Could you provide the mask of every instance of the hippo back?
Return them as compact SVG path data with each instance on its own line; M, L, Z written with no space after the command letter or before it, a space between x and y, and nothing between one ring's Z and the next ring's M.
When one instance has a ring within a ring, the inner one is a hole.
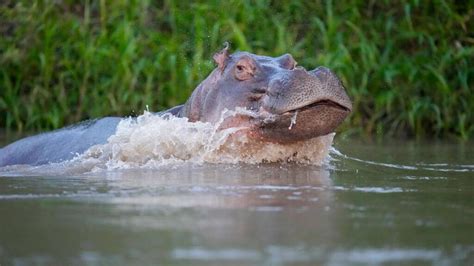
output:
M62 129L25 138L20 140L0 149L0 166L19 164L23 164L36 165L59 162L72 159L75 156L82 153L92 146L100 144L106 143L108 138L115 133L118 124L121 118L117 117L107 117L105 118L85 121Z

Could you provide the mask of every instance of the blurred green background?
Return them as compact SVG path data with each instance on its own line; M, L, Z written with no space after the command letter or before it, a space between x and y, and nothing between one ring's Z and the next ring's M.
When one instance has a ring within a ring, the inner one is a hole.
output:
M474 135L474 1L288 1L154 1L144 0L130 1L118 0L76 1L2 0L0 6L0 127L16 131L34 131L56 128L89 118L111 115L125 116L141 114L148 104L151 111L158 111L184 102L196 86L213 69L212 54L220 49L224 41L230 41L233 49L274 56L291 52L300 65L311 68L321 65L329 67L341 78L354 102L354 112L341 129L347 135L414 137L444 137L467 140Z

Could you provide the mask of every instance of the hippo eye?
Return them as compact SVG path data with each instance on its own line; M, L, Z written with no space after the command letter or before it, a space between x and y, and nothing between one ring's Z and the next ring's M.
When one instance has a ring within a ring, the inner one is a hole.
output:
M236 78L237 79L241 81L247 80L252 78L254 75L255 69L250 66L248 66L237 64L235 67L235 72L234 74Z
M234 75L237 80L243 81L248 80L254 77L256 73L257 69L257 63L251 56L247 55L242 55L239 59L235 64L234 69Z

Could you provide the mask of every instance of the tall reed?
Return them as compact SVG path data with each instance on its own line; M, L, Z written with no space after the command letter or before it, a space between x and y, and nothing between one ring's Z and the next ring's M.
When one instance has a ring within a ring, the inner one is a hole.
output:
M84 119L109 115L129 115L140 114L148 104L151 110L158 111L184 102L194 88L215 67L210 59L225 41L230 41L233 48L273 56L291 52L300 64L309 68L324 65L334 70L341 78L354 102L354 112L344 126L346 134L413 136L455 136L466 140L474 135L474 30L474 5L472 1L363 1L359 0L335 1L273 1L265 0L243 1L161 1L141 0L99 1L5 0L0 5L0 126L15 130L38 130L56 128Z

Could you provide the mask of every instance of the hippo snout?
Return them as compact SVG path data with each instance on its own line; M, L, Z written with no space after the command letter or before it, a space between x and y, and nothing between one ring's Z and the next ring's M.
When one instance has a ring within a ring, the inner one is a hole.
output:
M350 112L352 111L352 102L347 94L343 85L339 78L335 75L332 71L325 67L319 67L315 69L308 73L318 78L322 84L325 84L325 92L324 97L328 97L327 101L328 100L333 102L339 105L343 108Z
M331 71L325 67L319 67L313 70L308 71L301 67L299 67L278 75L269 83L268 96L264 99L263 106L268 111L275 114L282 114L288 112L297 110L311 105L324 104L330 104L347 112L347 114L351 112L352 108L352 104L339 78Z

